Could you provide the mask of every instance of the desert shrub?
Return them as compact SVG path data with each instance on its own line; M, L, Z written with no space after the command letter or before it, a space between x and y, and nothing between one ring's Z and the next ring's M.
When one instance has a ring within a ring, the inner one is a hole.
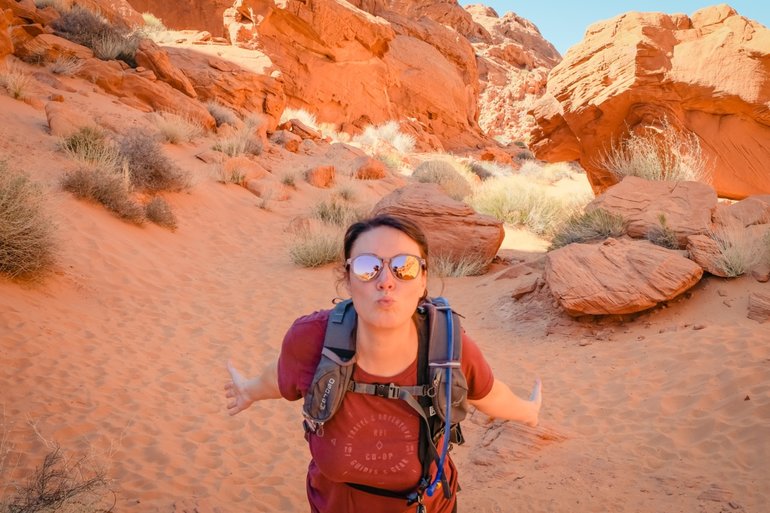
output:
M356 190L352 185L348 184L338 185L334 190L334 195L345 201L353 201L356 196Z
M398 122L394 121L389 121L379 125L368 125L361 134L352 138L353 142L366 145L371 147L377 151L382 143L386 143L398 152L402 154L409 153L413 151L415 144L415 140L413 136L401 132Z
M556 249L572 243L596 241L605 239L609 237L617 237L625 233L625 221L621 215L611 213L603 209L595 209L585 212L577 213L571 216L558 228L553 237L550 249Z
M61 13L66 11L71 8L71 0L36 0L34 1L36 8L41 9L48 7L52 7Z
M312 215L325 223L345 228L351 224L366 217L367 213L364 210L351 205L334 197L327 200L322 201L315 205Z
M157 128L163 140L170 143L175 144L182 142L188 142L203 134L203 129L201 125L183 116L169 112L164 112L153 114L153 123Z
M145 214L143 206L132 198L132 189L128 174L113 169L96 166L85 166L65 174L61 181L62 188L71 193L77 198L94 201L101 204L122 219L137 224L142 224L145 218Z
M73 56L63 55L56 58L57 59L48 65L48 68L52 73L67 76L71 76L77 73L83 67L83 61Z
M679 249L680 245L676 233L667 225L667 221L665 214L661 213L658 215L659 225L651 228L646 235L646 239L659 246L670 249Z
M177 226L177 219L170 206L166 200L160 196L154 196L152 200L145 205L145 214L148 220L158 225L169 229L172 231L176 230Z
M315 115L303 109L286 108L283 112L280 119L279 124L282 124L295 118L305 125L315 130L318 130L318 122Z
M470 254L459 257L439 254L432 256L429 266L433 274L442 277L453 277L474 276L482 274L487 270L488 262L484 259L479 257L478 255Z
M23 99L27 94L31 85L32 81L31 77L22 70L14 66L10 66L4 70L0 70L0 86L6 89L9 95L15 99Z
M46 211L44 194L41 188L29 180L27 176L10 170L4 161L0 161L0 272L14 278L29 278L41 273L54 263L56 246L53 220Z
M102 168L117 169L121 167L122 159L119 150L115 144L107 138L106 134L101 130L97 128L87 126L80 129L76 132L60 140L59 146L69 157L79 161L88 163Z
M217 163L216 168L217 182L224 184L232 183L238 185L243 185L245 178L245 174L239 167L231 166L229 170L225 165L224 161Z
M281 178L281 182L282 184L288 186L286 187L296 188L296 178L294 174L292 173L285 173Z
M650 180L685 181L710 181L709 165L702 151L699 139L694 133L675 129L665 118L660 123L660 127L651 130L646 134L631 133L618 144L613 143L611 147L599 160L598 164L612 173L620 180L626 176L635 176Z
M125 134L119 141L119 147L120 153L127 165L131 182L137 188L152 192L163 191L178 191L190 187L190 177L173 163L164 153L160 144L155 137L138 129L134 129Z
M215 151L219 151L231 157L241 155L260 155L263 149L262 141L254 135L254 130L247 125L246 125L229 136L218 140L211 148Z
M470 205L478 212L490 215L508 224L525 226L536 234L549 235L591 199L578 194L566 198L550 194L547 188L535 184L520 176L510 177L488 179L478 186L468 200Z
M86 458L75 461L63 457L59 447L55 446L45 457L41 465L37 467L25 484L18 485L15 494L0 502L0 511L10 513L50 513L58 511L64 513L110 513L115 505L115 494L109 488L109 483L105 476L104 471L87 464Z
M446 194L455 199L461 201L472 192L471 186L469 182L458 169L459 164L441 159L429 160L422 163L414 170L413 177L419 181L425 183L436 183L443 189Z
M510 176L514 174L514 169L510 166L491 161L476 161L474 160L469 162L468 166L470 171L480 179L485 180L490 178Z
M208 101L206 104L207 109L211 115L215 120L216 124L218 127L226 123L232 126L237 126L239 119L236 113L231 109L215 101Z
M290 259L296 264L305 267L315 267L341 260L342 256L343 238L342 228L329 226L313 230L308 229L299 231L294 239L289 249Z
M51 24L57 35L87 47L91 49L96 57L103 60L121 60L136 68L135 56L141 37L139 33L112 25L103 17L89 10L76 5L64 13Z
M143 12L142 16L144 23L144 31L149 34L157 34L155 33L166 31L167 29L162 20L153 14L149 12Z
M382 151L375 154L375 158L381 161L389 169L393 171L397 171L401 168L403 164L403 160L401 157L401 155L396 152L392 151Z
M717 243L718 255L715 264L727 277L736 277L749 272L757 266L767 261L770 253L770 231L762 238L757 238L740 223L731 223L711 231L708 235Z

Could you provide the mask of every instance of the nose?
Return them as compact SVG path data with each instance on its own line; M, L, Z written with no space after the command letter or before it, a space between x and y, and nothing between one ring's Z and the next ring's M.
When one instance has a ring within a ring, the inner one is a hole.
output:
M384 268L376 279L376 285L379 290L389 290L395 288L395 278L393 275L389 265L385 264Z

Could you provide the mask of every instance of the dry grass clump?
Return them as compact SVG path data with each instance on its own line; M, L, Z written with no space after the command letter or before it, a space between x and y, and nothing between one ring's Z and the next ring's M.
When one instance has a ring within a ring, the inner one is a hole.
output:
M550 249L556 249L572 243L594 242L611 237L618 237L625 233L626 225L625 221L621 215L611 213L603 209L596 209L585 212L577 213L569 217L555 232Z
M63 189L73 194L76 198L94 201L101 204L120 218L136 224L142 224L145 219L145 211L141 204L134 200L132 194L133 190L128 173L122 173L118 170L101 166L83 166L71 172L66 173L61 180L61 185Z
M532 182L521 176L488 179L478 186L468 200L470 205L478 212L490 215L508 224L525 226L538 235L550 235L572 215L587 204L591 197L578 194L564 197L549 193L547 188Z
M416 140L412 136L401 132L398 122L394 121L389 121L379 125L368 125L361 134L353 137L351 142L362 144L371 147L377 152L384 143L401 154L410 153L414 150Z
M59 447L56 446L46 455L42 463L23 485L17 485L15 494L0 502L0 513L110 513L116 504L116 494L109 488L109 483L103 470L90 468L85 458L75 461L64 458Z
M131 183L136 187L150 192L169 191L178 191L188 188L191 184L189 175L176 166L164 153L160 144L156 138L138 129L130 131L120 139L119 144L120 154L127 164Z
M484 180L491 178L498 178L507 176L511 176L515 173L514 169L510 166L491 161L481 161L471 160L468 165L470 172L476 175L479 179Z
M759 265L765 263L770 263L770 231L763 237L759 238L750 230L737 223L729 223L712 231L709 235L717 244L719 255L715 264L722 270L727 277L736 277L749 272Z
M153 123L157 128L163 140L170 143L175 144L183 142L190 142L195 138L203 134L204 131L201 125L183 116L173 113L164 111L153 115Z
M231 135L218 140L211 148L215 151L219 151L231 157L242 155L260 155L263 150L263 144L261 139L257 137L255 132L261 122L258 118L249 117L242 126Z
M652 228L646 235L646 239L659 246L669 249L680 249L680 244L675 232L667 225L667 220L665 214L661 213L658 215L659 225Z
M215 101L209 101L205 103L207 109L211 115L215 120L217 127L218 127L224 124L228 124L235 127L239 122L239 118L233 110Z
M70 158L104 168L109 169L117 169L121 166L122 160L118 147L113 142L108 139L106 135L101 129L93 127L83 127L76 132L64 138L60 141L59 146Z
M458 257L450 255L432 255L429 266L433 274L440 277L454 277L475 276L484 274L488 266L489 262L475 254L469 254Z
M344 201L339 200L335 197L332 197L328 200L322 201L315 205L313 212L313 216L325 223L345 228L351 224L364 218L368 215L364 210Z
M49 268L55 262L56 242L54 236L54 222L46 210L44 193L40 187L30 181L28 177L17 172L10 171L5 161L0 161L0 272L13 278L30 278L39 274Z
M673 127L667 119L663 119L657 127L651 127L648 133L643 135L631 133L618 144L614 144L599 160L599 165L613 173L620 180L626 176L635 176L650 180L683 181L697 181L710 182L711 174L707 160L703 154L699 139L694 133L687 131L680 131Z
M142 36L137 32L115 26L110 23L102 16L82 7L76 5L65 12L51 24L56 34L78 44L85 46L91 49L96 57L103 60L121 60L136 68L135 55Z
M291 120L296 119L308 127L319 131L318 121L315 115L303 109L286 108L283 112L280 119L279 124L282 124Z
M67 76L71 76L77 73L83 67L83 61L75 56L66 55L62 55L58 57L48 65L48 70L55 74Z
M445 193L456 200L461 201L472 193L471 182L465 177L471 174L464 166L455 160L441 159L423 161L414 171L412 176L419 181L425 183L436 183L443 189Z
M171 231L175 231L178 225L176 217L167 201L162 196L154 196L152 200L145 205L145 214L148 220L160 226L170 229Z
M144 23L143 29L145 33L151 35L166 31L167 29L162 20L150 12L143 12L142 16Z
M290 259L296 264L305 267L315 267L342 260L343 234L342 227L332 226L323 226L316 229L302 229L297 232L289 249Z
M9 95L15 99L19 100L25 98L33 81L30 76L22 70L14 66L10 66L4 70L0 70L0 86L6 89Z

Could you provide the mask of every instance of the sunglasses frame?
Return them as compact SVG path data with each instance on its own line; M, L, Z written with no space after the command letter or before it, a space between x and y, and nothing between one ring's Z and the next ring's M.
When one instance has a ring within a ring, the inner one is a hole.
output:
M427 264L425 259L416 255L408 253L401 253L389 258L384 258L372 253L363 253L346 260L346 270L360 281L365 283L373 281L377 279L381 273L383 269L387 268L395 279L405 282L413 281L419 277L419 275L409 279L400 278L393 270L390 264L391 264L392 260L401 257L412 257L418 260L422 271L427 270ZM368 256L373 257L380 261L382 265L371 278L367 280L363 279L357 274L351 271L353 260L363 256Z

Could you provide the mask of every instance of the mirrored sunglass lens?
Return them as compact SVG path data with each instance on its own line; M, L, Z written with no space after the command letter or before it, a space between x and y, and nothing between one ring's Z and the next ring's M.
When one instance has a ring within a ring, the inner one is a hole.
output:
M417 278L419 275L421 266L419 259L411 255L398 255L391 260L390 265L394 275L401 280L411 280Z
M361 255L352 260L352 271L357 277L363 281L368 281L376 277L382 267L382 261L375 257L370 255Z

